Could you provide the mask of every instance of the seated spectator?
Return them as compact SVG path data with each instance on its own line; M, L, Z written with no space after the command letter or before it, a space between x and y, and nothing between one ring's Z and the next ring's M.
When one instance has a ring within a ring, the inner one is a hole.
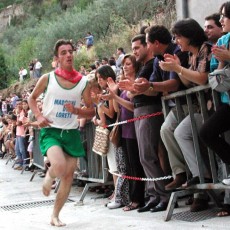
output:
M193 19L186 19L175 22L172 31L174 35L175 42L180 46L182 51L190 51L190 67L188 68L182 67L179 58L175 55L164 54L164 61L160 61L160 66L163 70L176 72L179 76L183 84L188 88L198 85L203 85L207 83L208 75L210 69L211 47L207 42L207 38L201 26ZM186 162L192 174L192 179L187 181L184 185L185 187L200 183L199 175L199 171L196 159L190 117L187 115L185 106L183 106L185 118L179 123L176 114L173 110L167 116L161 128L161 137L168 152L170 164L175 177L174 181L165 186L168 191L179 187L186 181ZM196 197L191 207L191 211L195 212L207 209L208 207L208 201L200 193L198 198ZM197 128L201 127L202 121L201 114L198 112L199 108L197 108L198 102L194 103L194 115ZM207 182L210 182L211 174L205 166L204 168L204 174Z

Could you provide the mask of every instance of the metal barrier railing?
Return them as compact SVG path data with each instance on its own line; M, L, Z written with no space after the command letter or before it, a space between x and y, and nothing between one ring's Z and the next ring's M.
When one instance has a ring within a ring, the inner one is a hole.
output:
M205 190L211 196L218 206L220 206L220 203L212 190L217 189L230 189L229 186L225 186L219 183L218 179L218 175L216 167L216 162L215 155L211 149L208 149L209 162L212 176L214 183L204 184L204 174L202 165L204 163L201 156L201 151L198 138L198 133L194 116L194 108L192 99L195 94L198 99L200 109L200 113L204 122L208 117L207 102L205 98L205 95L210 88L208 84L204 86L197 86L186 90L173 93L162 97L162 103L164 116L166 117L170 111L169 101L172 100L174 101L177 115L178 119L178 123L182 121L183 117L183 113L181 100L187 101L186 102L191 121L194 146L197 163L199 171L200 184L181 191L177 191L172 193L167 210L166 216L165 220L167 221L171 219L172 213L176 203L178 197L184 196L190 194L192 194L201 190ZM219 96L216 91L212 91L212 100L215 109L219 103ZM222 163L222 167L226 169L226 172L228 167Z
M87 173L87 177L79 175L77 178L82 180L94 182L103 183L107 182L108 178L107 161L106 157L102 157L97 154L93 152L92 148L94 140L95 130L95 125L92 124L92 122L90 122L86 124L84 128L85 130L84 134L82 136L82 142L85 148L86 156L86 157L80 159L80 170Z
M39 136L40 130L38 129L34 129L34 133L33 148L33 165L37 167L39 169L44 171L45 169L44 161L44 157L41 153L39 143ZM39 170L35 169L31 177L30 181L32 181L34 177L38 171Z
M84 128L85 131L82 135L82 142L86 151L86 157L82 158L80 158L80 171L85 173L81 174L83 175L79 174L77 175L77 179L89 182L95 182L93 183L86 183L86 184L79 201L80 203L84 201L83 200L87 192L90 187L94 187L103 184L103 185L112 184L112 180L109 180L108 168L107 163L107 156L103 157L93 152L92 148L94 140L95 130L95 125L91 122L87 122Z

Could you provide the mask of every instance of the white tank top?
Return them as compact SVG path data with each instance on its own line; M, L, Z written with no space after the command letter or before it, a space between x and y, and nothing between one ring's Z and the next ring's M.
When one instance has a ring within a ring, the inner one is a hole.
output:
M76 107L80 107L81 96L87 84L87 80L83 78L74 86L70 89L64 88L59 84L53 71L49 75L48 79L48 83L47 87L43 101L43 116L53 123L49 126L62 129L74 129L78 128L77 115L70 113L65 109L64 104L68 102L72 103Z

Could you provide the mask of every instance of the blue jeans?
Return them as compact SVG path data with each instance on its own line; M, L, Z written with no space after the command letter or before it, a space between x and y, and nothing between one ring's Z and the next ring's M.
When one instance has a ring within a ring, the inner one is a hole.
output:
M18 161L19 165L23 166L21 165L25 164L25 161L24 161L27 157L25 143L25 137L21 136L17 136L16 139L15 151L18 158Z

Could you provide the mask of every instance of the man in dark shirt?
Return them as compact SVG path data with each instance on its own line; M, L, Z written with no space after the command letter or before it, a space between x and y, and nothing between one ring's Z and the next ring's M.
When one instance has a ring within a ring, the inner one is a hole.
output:
M183 66L187 67L188 63L188 53L182 53L177 45L171 42L171 36L168 30L163 26L151 26L146 31L146 40L149 51L153 53L155 57L153 64L153 71L149 79L143 78L138 78L133 85L133 91L137 93L143 93L147 96L155 97L152 101L155 107L157 103L161 105L161 95L184 88L177 74L174 72L163 71L160 67L159 64L161 60L164 60L164 54L175 54L179 57L181 62ZM160 211L166 209L167 205L167 198L161 198L159 204L155 207L150 210L153 212ZM182 184L186 181L186 175L184 172L179 179ZM154 127L155 132L157 127ZM156 117L152 118L156 120Z
M163 60L165 55L168 54L174 55L175 53L179 58L182 66L188 67L188 52L181 52L179 47L171 42L171 36L168 30L163 26L153 26L146 29L146 40L149 48L156 56L154 63L153 73L152 74L149 82L144 79L139 79L139 82L135 83L134 88L136 90L139 92L143 92L150 88L151 90L149 95L158 93L158 97L168 93L175 91L185 89L185 86L181 82L176 72L170 71L164 71L160 68L159 63ZM181 167L179 172L175 176L175 180L167 185L165 189L177 187L185 183L187 178L185 165L183 163L183 167Z
M158 148L160 137L160 128L164 120L163 115L159 115L161 116L157 116L145 119L135 121L135 129L137 138L140 157L140 160L144 170L147 178L155 178L164 177L165 175L160 163L158 156ZM141 93L136 93L134 90L134 83L128 80L124 80L119 82L119 87L122 89L128 90L130 94L129 95L133 98L134 108L134 117L137 117L154 113L162 111L161 101L154 95L148 95L148 91ZM132 40L132 47L133 53L136 57L136 60L142 63L142 67L138 74L138 79L144 79L148 82L151 75L153 71L153 62L154 60L152 51L148 49L147 44L145 40L145 35L136 35ZM165 191L165 185L167 184L167 180L160 180L155 182L151 181L147 182L147 193L150 198L148 202L145 206L138 209L138 212L150 211L150 209L154 209L154 211L158 211L165 210L167 206L170 194L170 193Z

